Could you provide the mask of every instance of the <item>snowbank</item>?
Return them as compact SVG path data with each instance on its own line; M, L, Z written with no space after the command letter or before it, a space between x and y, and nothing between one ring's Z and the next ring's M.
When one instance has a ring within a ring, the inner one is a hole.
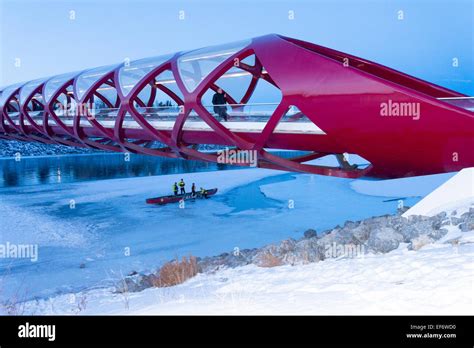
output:
M448 180L456 174L454 173L447 173L442 174L423 176L384 180L356 180L351 183L351 188L360 193L375 196L394 197L398 197L402 198L407 197L422 197L427 195L440 185Z
M316 315L368 314L453 315L472 315L472 289L474 246L474 232L464 232L459 244L448 243L428 245L417 251L408 251L405 245L390 253L382 255L367 255L357 258L333 259L305 265L262 268L252 265L219 271L213 274L201 274L183 284L169 288L152 288L139 293L112 294L109 290L97 290L89 292L62 296L29 304L25 312L34 311L44 314L84 314L88 315L109 314L152 315L202 314L218 315L301 314Z
M469 209L469 206L474 204L474 168L467 168L462 170L432 192L410 209L403 214L404 217L415 215L433 216L443 211L450 211L454 210L458 207L463 206Z

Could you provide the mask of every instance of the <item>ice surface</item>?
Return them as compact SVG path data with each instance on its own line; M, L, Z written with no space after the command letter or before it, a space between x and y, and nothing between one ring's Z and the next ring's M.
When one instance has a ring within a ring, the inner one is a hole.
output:
M95 181L15 187L1 190L2 222L0 226L0 242L39 244L39 260L35 263L24 259L0 260L0 281L5 285L0 294L3 299L23 288L25 297L46 296L59 292L77 291L86 288L107 286L132 271L151 271L172 258L190 255L207 256L232 251L236 248L252 248L289 238L300 238L306 229L313 228L320 232L350 220L355 220L395 212L397 202L384 202L384 198L360 194L350 189L351 180L328 177L296 174L260 169L237 170L193 173ZM183 177L189 186L194 181L198 187L219 187L218 194L210 199L186 203L184 210L176 204L164 206L145 205L146 198L170 193L172 183Z
M384 180L358 180L351 183L351 187L357 192L370 195L383 196L410 197L420 196L425 196L431 192L440 185L442 184L455 175L457 173L447 173L445 174L440 174L414 177L394 179Z
M353 180L259 169L244 170L209 172L9 188L1 190L0 208L3 213L0 228L0 243L39 243L39 260L35 264L28 260L0 260L1 298L6 299L19 295L17 301L40 297L37 301L27 303L25 313L48 314L380 314L472 314L472 293L471 288L474 232L460 232L454 225L439 243L426 246L417 251L408 251L405 245L387 255L369 255L362 258L330 260L304 266L267 268L248 266L207 275L200 275L179 286L163 289L151 289L135 294L113 294L109 286L131 271L153 270L173 257L189 255L204 256L230 252L235 248L252 248L291 237L299 239L307 228L315 228L318 232L349 220L355 220L397 211L397 201L390 198L423 196L454 174L383 181ZM181 179L209 188L218 187L219 193L210 199L187 203L183 210L177 205L149 206L144 203L146 198L169 193L173 182ZM416 203L420 198L406 198L408 204ZM450 242L459 238L459 244ZM71 199L76 207L71 209Z

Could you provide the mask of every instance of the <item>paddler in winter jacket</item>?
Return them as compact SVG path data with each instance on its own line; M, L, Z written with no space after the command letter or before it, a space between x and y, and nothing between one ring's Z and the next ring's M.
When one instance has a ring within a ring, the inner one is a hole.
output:
M186 193L185 190L185 183L183 179L181 179L178 185L179 185L180 190L180 194L184 194Z
M173 188L174 195L178 195L178 184L175 182L172 188Z

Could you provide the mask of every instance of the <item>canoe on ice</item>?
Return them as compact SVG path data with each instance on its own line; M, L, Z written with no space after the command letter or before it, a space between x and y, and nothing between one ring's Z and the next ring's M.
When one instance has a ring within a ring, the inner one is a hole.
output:
M203 199L207 197L209 197L213 195L217 192L217 188L212 188L214 189L210 189L206 190L206 194L204 195L203 195L199 192L198 191L194 197L191 192L185 194L164 196L146 199L146 203L149 204L157 204L162 205L170 203L176 203L182 200L199 199Z

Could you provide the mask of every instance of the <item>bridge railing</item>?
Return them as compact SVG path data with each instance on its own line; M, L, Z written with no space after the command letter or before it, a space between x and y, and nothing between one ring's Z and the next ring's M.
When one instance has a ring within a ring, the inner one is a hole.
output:
M466 109L472 112L474 112L474 97L450 97L446 98L439 98L437 99L452 105Z
M278 105L278 103L254 103L250 104L225 104L228 116L228 122L267 122ZM135 107L138 112L150 121L167 121L174 122L180 113L184 112L183 107L176 105L169 106ZM113 121L117 116L119 108L96 108L88 111L90 115L99 121ZM310 122L298 109L291 106L281 121L284 122ZM71 119L78 115L78 110L75 106L68 109L58 108L55 112L58 117L65 120ZM29 114L34 120L41 120L45 111L30 111ZM203 121L193 109L188 116L188 121ZM215 105L203 105L208 112L217 118L220 118L214 110ZM12 112L8 115L14 120L19 118L19 112ZM126 113L125 120L131 120L132 116Z

